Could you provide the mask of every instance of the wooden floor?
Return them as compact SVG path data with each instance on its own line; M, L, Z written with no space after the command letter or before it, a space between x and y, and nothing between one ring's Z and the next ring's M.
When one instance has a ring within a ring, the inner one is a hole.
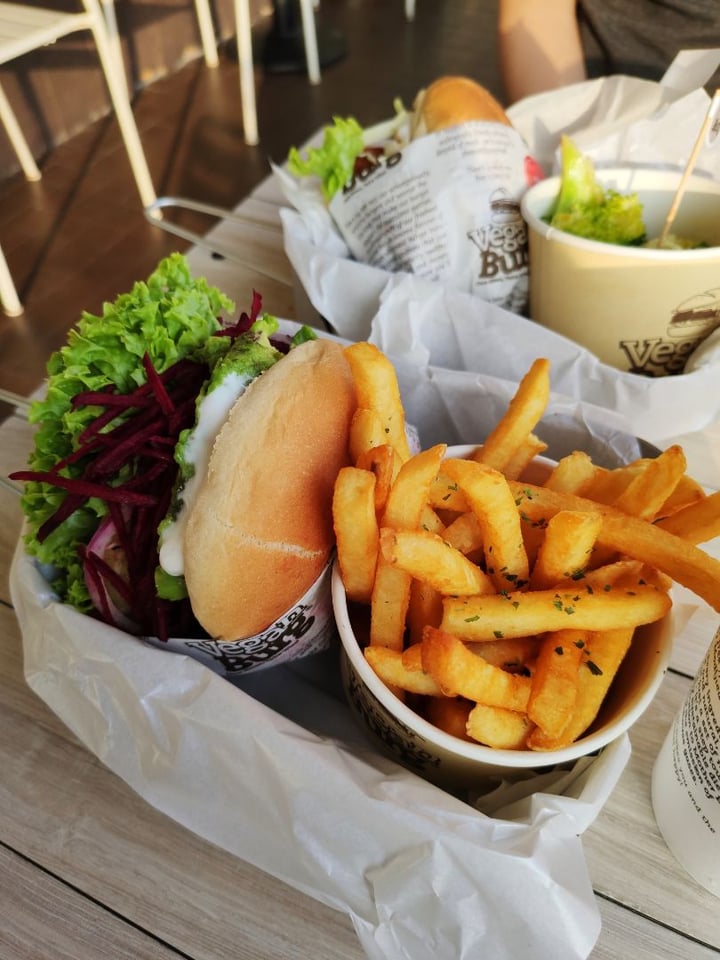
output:
M243 143L237 66L232 49L222 50L220 68L211 70L198 61L140 91L133 106L158 195L182 196L227 207L234 206L269 173L269 160L282 161L291 145L300 143L335 114L353 115L366 125L390 115L395 96L409 104L417 90L440 74L457 73L472 76L499 95L495 55L495 0L418 0L415 22L404 21L404 0L321 0L317 18L321 38L342 36L348 48L345 58L324 68L321 85L312 87L301 73L268 72L262 68L262 51L270 20L256 26L256 82L261 142L256 148ZM12 319L0 312L0 387L25 394L42 382L48 356L64 342L66 333L84 310L95 313L137 279L145 278L162 256L184 245L145 220L114 118L109 117L59 147L41 161L42 181L28 184L20 174L0 183L0 240L25 308L24 316ZM211 220L193 224L197 230L211 226Z

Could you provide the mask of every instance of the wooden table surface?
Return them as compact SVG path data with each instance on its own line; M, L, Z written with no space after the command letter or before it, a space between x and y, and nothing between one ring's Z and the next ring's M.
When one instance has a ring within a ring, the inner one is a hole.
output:
M0 956L4 960L89 960L190 958L199 960L287 960L360 960L364 955L348 918L205 842L147 804L85 749L24 682L21 638L8 591L8 569L22 523L17 493L3 487L0 491ZM720 954L720 903L684 872L668 851L656 827L650 803L650 778L654 758L699 666L718 620L710 612L676 644L670 669L653 704L632 730L632 757L603 812L584 836L584 849L603 924L592 955L593 960L676 958L707 960ZM190 257L194 272L205 274L244 306L253 287L263 292L265 308L283 317L295 317L292 272L283 252L277 193L267 182L239 208L245 222L223 225L216 233L235 248L244 264L214 258L207 250L195 249ZM24 465L32 436L25 418L19 413L0 427L0 477Z

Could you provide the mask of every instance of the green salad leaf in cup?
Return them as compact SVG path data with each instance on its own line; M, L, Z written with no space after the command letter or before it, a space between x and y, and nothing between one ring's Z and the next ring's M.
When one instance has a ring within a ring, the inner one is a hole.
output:
M618 245L642 245L646 238L646 229L644 221L642 204L635 193L622 194L610 188L606 188L598 181L592 160L583 154L567 135L561 137L561 161L560 190L550 210L544 219L553 227L584 238Z

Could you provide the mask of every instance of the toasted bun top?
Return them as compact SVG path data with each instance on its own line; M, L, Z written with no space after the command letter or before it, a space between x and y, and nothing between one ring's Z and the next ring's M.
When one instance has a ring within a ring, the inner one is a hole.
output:
M254 381L235 404L214 444L207 471L189 517L185 535L185 578L193 610L200 623L214 637L230 641L251 636L266 628L300 600L325 567L334 543L331 508L333 489L338 470L347 463L348 428L356 404L352 376L340 344L320 338L300 345Z
M416 121L414 136L419 136L470 121L493 121L511 125L506 113L500 104L486 89L469 78L454 76L446 76L438 79L418 94L414 106Z

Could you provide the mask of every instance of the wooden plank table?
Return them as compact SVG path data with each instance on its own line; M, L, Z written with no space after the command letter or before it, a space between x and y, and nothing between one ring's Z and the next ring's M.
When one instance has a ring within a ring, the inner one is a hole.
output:
M349 919L204 841L148 805L89 753L27 686L23 678L21 637L9 595L7 574L22 522L17 494L0 487L0 899L0 957L4 960L131 958L138 960L290 960L360 960L364 956ZM707 960L720 954L720 912L717 899L697 885L674 860L657 831L648 795L653 760L700 664L718 617L709 614L705 623L683 634L658 696L631 733L633 755L606 807L584 837L584 846L602 920L602 933L591 955L594 960L669 958ZM265 308L281 316L294 316L293 275L283 253L277 194L267 182L238 211L245 220L217 228L223 240L235 244L244 263L217 259L205 248L192 251L193 271L204 274L244 306L254 286L263 293ZM0 427L0 476L24 466L32 435L24 416L15 414Z

